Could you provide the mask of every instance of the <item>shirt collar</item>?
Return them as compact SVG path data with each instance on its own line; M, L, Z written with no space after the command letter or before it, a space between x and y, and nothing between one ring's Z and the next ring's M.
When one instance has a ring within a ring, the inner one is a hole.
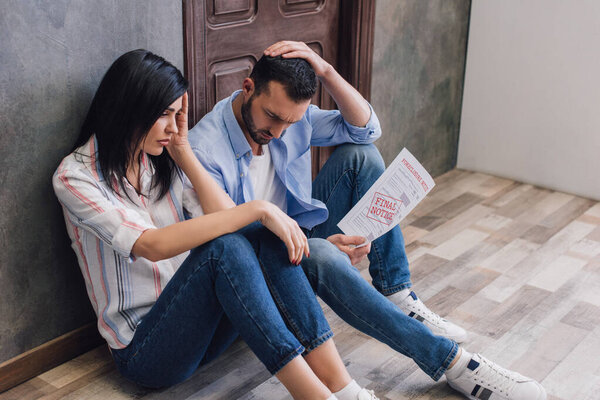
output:
M243 157L246 153L251 152L251 148L235 117L232 104L234 99L240 94L241 90L236 90L230 97L223 116L227 131L236 159Z

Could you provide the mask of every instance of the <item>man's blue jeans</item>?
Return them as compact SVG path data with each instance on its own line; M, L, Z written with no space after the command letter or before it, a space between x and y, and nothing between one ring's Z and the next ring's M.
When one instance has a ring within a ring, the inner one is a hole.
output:
M343 320L362 332L388 345L393 349L413 359L422 370L436 381L441 377L457 354L458 345L449 339L434 335L429 328L417 320L409 317L387 298L368 283L350 263L349 257L327 240L319 238L310 238L309 242L310 250L310 258L304 258L301 264L312 288Z
M170 386L186 379L200 366L217 357L240 335L266 367L273 374L298 355L309 352L331 337L332 333L302 268L289 263L286 249L282 241L259 224L253 224L235 233L222 236L193 250L166 286L156 302L138 326L131 342L125 349L111 351L118 369L127 378L143 386L155 388Z
M336 148L317 176L313 183L313 197L321 201L326 205L329 212L328 220L310 230L307 236L315 238L324 238L337 233L342 233L337 224L368 190L385 170L385 164L377 148L373 145L343 144ZM373 285L380 292L385 295L390 295L403 289L411 287L410 273L402 233L398 225L386 234L372 242L372 246L368 258L370 262L369 269Z

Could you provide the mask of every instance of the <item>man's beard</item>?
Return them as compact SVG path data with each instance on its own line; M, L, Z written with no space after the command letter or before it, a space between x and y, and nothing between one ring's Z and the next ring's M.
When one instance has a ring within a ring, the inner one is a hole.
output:
M254 96L253 94L248 101L242 104L241 109L241 113L242 119L251 138L254 142L260 145L265 145L269 143L270 139L264 139L256 129L253 118L251 114L251 106ZM260 131L265 133L270 134L270 132L264 131Z

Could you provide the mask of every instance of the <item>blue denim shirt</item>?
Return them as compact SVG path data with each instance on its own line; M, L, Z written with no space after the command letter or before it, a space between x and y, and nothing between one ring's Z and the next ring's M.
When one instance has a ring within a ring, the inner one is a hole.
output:
M381 134L381 128L377 117L371 107L371 117L365 127L353 126L345 121L338 110L322 110L311 104L302 119L286 129L280 139L272 139L268 145L276 173L287 189L287 214L296 220L300 226L310 229L326 220L329 215L324 203L312 198L311 161L310 146L331 146L349 142L360 144L373 143ZM222 100L189 132L189 141L196 156L207 170L237 205L254 199L253 187L247 172L252 156L251 148L236 119L232 107L232 101L240 93L239 89L229 97ZM196 210L187 210L192 217L201 214L201 207ZM186 185L188 191L193 190L188 179Z

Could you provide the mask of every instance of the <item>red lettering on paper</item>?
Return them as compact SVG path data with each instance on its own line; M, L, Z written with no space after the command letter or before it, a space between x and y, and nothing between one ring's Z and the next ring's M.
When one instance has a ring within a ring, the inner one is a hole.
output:
M428 186L417 171L414 168L404 157L401 162L405 165L417 180L421 185L425 191L426 193L428 190Z
M388 225L392 223L394 217L399 210L402 201L380 193L376 192L373 197L371 204L367 212L367 217L378 222Z

